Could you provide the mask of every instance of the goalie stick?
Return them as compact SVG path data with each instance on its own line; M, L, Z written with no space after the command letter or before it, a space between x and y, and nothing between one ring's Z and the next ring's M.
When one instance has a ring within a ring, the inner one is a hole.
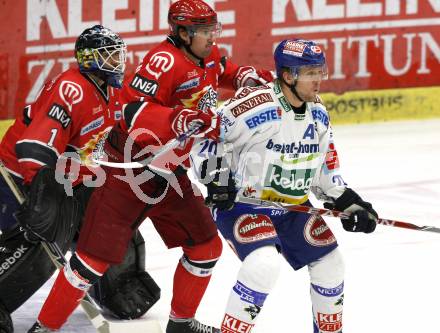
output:
M253 198L239 197L235 200L237 202L260 206L269 208L273 208L305 213L313 215L319 215L324 216L344 218L348 218L349 214L343 212L321 208L312 207L301 205L289 204L257 199ZM440 228L432 226L419 226L411 223L394 220L379 218L377 223L382 225L395 227L427 232L440 233Z
M105 318L99 309L99 307L89 294L87 292L80 303L82 308L98 333L124 333L128 332L133 333L162 333L162 330L157 320L138 319L134 320L113 320ZM67 262L66 258L56 243L45 242L41 241L42 246L57 269L61 269ZM0 172L6 182L20 204L24 203L25 199L24 195L11 176L2 161L0 159Z

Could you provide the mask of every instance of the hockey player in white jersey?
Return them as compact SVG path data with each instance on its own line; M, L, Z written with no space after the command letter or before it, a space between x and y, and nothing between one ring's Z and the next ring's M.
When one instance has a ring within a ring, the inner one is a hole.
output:
M350 218L342 221L344 229L351 232L373 232L376 226L377 214L370 203L363 201L360 196L345 184L339 172L339 165L328 114L323 104L315 103L322 79L327 79L327 69L324 53L316 43L307 40L291 39L279 43L274 55L278 80L265 86L244 88L220 108L222 138L215 155L199 164L202 180L207 185L208 193L207 202L213 206L213 213L218 227L224 237L242 261L236 284L232 288L221 327L223 333L251 332L266 298L276 282L279 272L281 253L295 271L307 265L310 274L314 332L342 332L342 325L344 264L333 233L321 217L307 214L267 208L235 202L236 195L286 203L310 205L309 195L312 191L317 198L326 201L325 207L351 213ZM205 158L207 152L214 143L202 142L194 158Z

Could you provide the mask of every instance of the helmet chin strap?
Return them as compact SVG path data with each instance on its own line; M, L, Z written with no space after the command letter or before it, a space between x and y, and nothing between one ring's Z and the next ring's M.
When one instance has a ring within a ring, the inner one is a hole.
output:
M294 84L289 84L283 79L285 78L282 78L283 82L288 86L291 91L300 101L304 103L305 102L299 95L296 89L297 80L295 79L293 83Z
M191 48L193 37L190 37L190 43L188 46L185 42L183 45L187 52L189 53L198 60L199 60L202 65L204 60L204 59L198 56L193 52Z

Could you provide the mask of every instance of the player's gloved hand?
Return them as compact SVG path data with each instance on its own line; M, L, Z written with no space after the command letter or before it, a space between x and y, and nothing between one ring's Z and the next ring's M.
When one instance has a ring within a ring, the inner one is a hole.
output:
M55 177L55 169L45 166L43 166L34 177L30 186L26 194L26 200L15 214L16 218L25 231L25 238L32 242L41 240L50 242L55 239L57 227L57 221L62 203L65 197L64 189L62 185L57 183Z
M214 111L210 110L207 111L188 109L180 106L175 108L174 118L173 118L171 126L173 130L177 137L187 132L197 126L201 128L197 131L193 137L205 137L211 139L216 140L220 134L220 119Z
M341 219L343 227L346 231L353 232L359 232L370 233L375 230L378 218L378 214L372 207L371 203L363 201L358 194L348 187L340 197L336 199L333 204L328 202L324 203L324 207L328 209L333 209L351 214L348 219Z
M234 85L236 89L243 87L250 86L252 87L266 84L274 80L275 76L272 72L264 69L258 70L251 66L241 66L238 70L235 76L234 81Z
M201 167L201 180L207 187L208 194L205 200L205 205L221 210L229 210L233 208L237 192L234 179L231 171L221 157L216 157L218 158L208 159L203 161Z

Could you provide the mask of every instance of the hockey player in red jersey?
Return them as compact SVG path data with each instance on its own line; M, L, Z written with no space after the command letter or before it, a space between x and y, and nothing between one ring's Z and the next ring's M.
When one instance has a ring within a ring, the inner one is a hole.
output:
M107 133L121 116L122 105L118 99L125 68L126 46L120 37L109 29L97 25L84 31L76 40L75 51L78 67L67 70L44 85L36 101L26 107L6 133L0 147L0 158L17 183L27 194L28 199L21 208L4 180L0 176L0 188L2 209L0 223L2 234L0 240L0 266L5 269L0 272L0 332L12 333L13 329L9 314L20 306L51 277L55 268L39 243L32 243L27 239L54 241L65 251L69 248L76 233L93 188L82 185L83 176L95 174L83 165L91 164L87 159L98 140ZM141 272L143 263L138 267L138 261L143 259L143 241L138 233L130 243L130 257L120 266L114 268L102 281L96 299L114 315L126 319L136 317L146 312L145 304L147 299L137 299L139 290L143 292L142 282L146 277ZM73 180L73 196L66 196L64 189L55 179L55 168L62 153L70 153L82 166ZM26 228L30 228L35 234L28 233L26 240L24 230L19 227L13 215L18 209L20 222ZM12 265L3 266L9 262L11 257L15 259ZM127 283L134 292L127 292ZM123 273L124 281L119 280Z
M110 263L117 263L121 261L132 233L146 217L150 218L168 248L180 247L184 250L175 272L170 318L166 329L166 333L207 333L220 332L215 328L201 323L194 318L196 311L208 285L212 271L221 253L222 244L209 211L204 205L202 197L194 194L193 185L185 173L189 164L187 156L194 140L190 138L172 151L173 161L149 168L165 176L170 174L178 180L176 186L157 174L151 179L138 186L151 200L142 201L124 178L129 169L106 168L107 177L103 186L95 190L87 210L77 249L65 270L60 273L40 313L37 326L58 329L74 309L89 286L99 279ZM149 52L134 75L124 82L123 97L127 104L124 108L123 118L110 132L105 145L105 151L112 162L124 162L124 146L129 139L134 142L131 156L144 151L147 146L159 146L185 133L196 124L200 126L198 136L216 137L218 133L218 121L211 110L217 106L217 90L219 86L231 89L236 89L245 85L257 85L273 79L269 71L258 71L249 66L239 67L220 55L215 42L221 31L221 26L217 19L217 13L201 0L180 0L171 5L168 16L171 32L167 39Z

